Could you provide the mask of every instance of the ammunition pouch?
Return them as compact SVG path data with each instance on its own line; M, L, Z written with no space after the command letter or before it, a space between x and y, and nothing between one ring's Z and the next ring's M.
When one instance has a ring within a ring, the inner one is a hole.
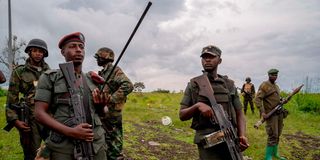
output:
M55 143L59 144L63 142L66 138L66 136L61 134L54 131L51 131L50 134L50 140ZM63 124L70 127L74 127L76 125L75 120L74 118L70 118L63 123Z

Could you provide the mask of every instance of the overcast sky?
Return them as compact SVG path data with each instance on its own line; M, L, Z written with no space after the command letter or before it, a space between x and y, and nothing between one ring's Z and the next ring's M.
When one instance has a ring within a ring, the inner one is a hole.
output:
M267 71L271 68L280 69L278 83L283 90L290 90L305 80L307 76L319 80L320 74L320 0L314 0L228 0L154 0L150 9L123 57L119 65L133 82L144 82L146 87L145 91L151 91L159 88L174 91L184 90L189 79L201 74L200 52L204 46L211 44L218 46L222 51L222 63L219 67L218 73L229 76L240 88L246 76L250 76L257 89L261 82L267 79ZM12 12L12 33L27 42L33 38L40 38L47 42L49 50L49 57L45 59L52 68L58 68L58 63L65 62L57 46L58 42L63 35L78 31L82 32L86 38L86 56L83 68L86 72L92 70L97 71L101 69L97 66L93 56L100 47L108 47L113 49L117 55L121 52L148 2L143 0L11 0ZM8 0L0 0L0 49L3 49L8 35Z

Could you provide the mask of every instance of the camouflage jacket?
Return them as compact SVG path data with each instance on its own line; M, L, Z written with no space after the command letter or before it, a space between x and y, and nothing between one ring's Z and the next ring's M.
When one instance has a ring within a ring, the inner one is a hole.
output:
M26 61L25 65L20 65L15 68L12 72L9 84L8 92L7 97L6 114L7 122L9 123L14 120L18 119L18 115L17 115L16 111L11 108L11 104L19 104L19 102L24 101L25 101L28 106L30 107L31 111L29 116L33 117L34 115L34 103L35 87L37 84L39 78L42 73L49 69L49 67L47 63L43 61L40 67L31 66L29 57ZM19 98L19 93L23 94L21 98Z
M131 93L133 89L133 85L131 81L119 67L116 67L108 81L105 90L106 88L111 95L111 100L110 98L111 103L116 104L120 103L124 103L126 101L127 95ZM112 63L109 63L105 68L100 71L99 70L99 75L106 79L107 77L110 73L113 67ZM120 111L123 108L119 108Z

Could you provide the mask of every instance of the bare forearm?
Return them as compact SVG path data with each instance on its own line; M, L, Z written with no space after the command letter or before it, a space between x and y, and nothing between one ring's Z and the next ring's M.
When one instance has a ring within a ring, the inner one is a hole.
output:
M180 116L180 120L185 121L191 119L196 111L198 111L198 107L196 104L192 106L187 108L180 109L179 116Z
M236 111L237 117L237 123L238 135L241 136L245 136L246 132L245 134L246 126L246 122L245 117L242 111L241 110L237 110L239 111Z

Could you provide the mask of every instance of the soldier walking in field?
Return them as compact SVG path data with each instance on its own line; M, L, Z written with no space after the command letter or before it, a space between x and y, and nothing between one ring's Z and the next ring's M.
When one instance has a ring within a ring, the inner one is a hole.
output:
M65 36L60 40L59 45L62 54L67 62L72 62L74 69L68 73L75 75L75 79L71 85L65 75L61 69L51 70L47 71L40 77L35 96L36 104L35 112L37 120L49 128L50 128L50 135L46 140L46 146L45 150L48 150L47 154L40 154L40 156L54 160L75 160L73 159L100 160L107 159L106 155L105 132L95 108L100 108L106 105L106 96L100 92L91 76L82 72L82 66L85 55L85 40L83 34L79 32L75 32ZM85 111L83 117L76 117L77 112L76 109L80 109ZM75 87L75 92L70 92L69 88L72 84ZM80 123L75 123L79 120L77 118L85 119L85 121ZM80 108L75 107L77 104Z
M29 42L25 50L29 57L27 59L25 64L17 66L12 72L9 84L8 94L7 94L6 117L8 125L6 126L15 126L19 130L20 138L20 142L23 149L24 155L24 160L33 160L36 155L36 151L40 146L42 139L46 139L46 132L43 128L43 126L36 122L34 115L34 105L35 88L37 84L39 78L42 73L49 69L48 65L44 60L45 57L48 57L48 51L46 42L40 39L33 39L29 41ZM20 93L23 95L19 100ZM7 130L12 128L8 127Z
M112 62L113 63L115 55L113 51L110 48L104 47L98 50L94 57L96 58L98 66L104 67L100 72L99 70L99 75L105 78L107 81L105 86L104 91L109 94L108 105L107 103L108 112L100 117L102 121L104 128L106 131L106 141L108 148L107 156L109 160L119 160L124 159L122 151L123 145L123 138L122 117L122 113L123 107L126 101L128 94L132 92L133 88L133 84L130 80L121 69L118 65L111 74L113 66ZM110 79L106 79L109 75Z
M250 105L250 109L251 107L252 114L254 114L254 106L253 101L255 94L255 88L253 83L251 83L251 79L252 78L248 77L245 79L246 83L244 83L241 89L241 93L243 97L244 113L245 114L246 114L248 105L249 102Z
M289 100L285 99L281 99L279 86L277 85L275 81L277 80L278 72L280 72L276 69L271 69L268 71L268 75L269 79L265 81L260 85L256 96L255 101L256 106L260 109L260 114L266 121L266 132L268 136L265 156L265 160L272 160L272 156L278 159L284 160L286 159L280 156L279 157L278 148L279 142L283 127L283 120L286 116L287 112L283 109L277 111L277 112L267 119L266 118L266 115L274 108L279 104L282 103L284 104Z
M184 121L188 120L192 118L191 128L195 130L196 132L194 139L194 143L198 145L199 157L202 160L228 160L232 159L230 150L228 149L227 144L223 142L218 144L215 144L210 147L205 147L209 145L205 142L205 137L220 130L220 124L214 117L222 116L225 115L230 122L235 127L237 132L235 134L239 136L239 144L235 145L242 151L249 147L248 141L245 135L246 124L244 115L242 111L242 107L234 82L226 76L222 76L217 73L219 64L222 62L221 55L221 51L218 47L211 45L204 47L201 53L201 60L204 71L204 76L208 76L210 88L212 87L214 95L212 95L218 104L221 104L224 112L215 113L211 103L207 97L200 95L200 90L199 88L206 84L199 84L195 81L198 77L191 79L186 88L184 94L181 104L179 115L181 120ZM241 159L242 155L241 154L237 156Z

